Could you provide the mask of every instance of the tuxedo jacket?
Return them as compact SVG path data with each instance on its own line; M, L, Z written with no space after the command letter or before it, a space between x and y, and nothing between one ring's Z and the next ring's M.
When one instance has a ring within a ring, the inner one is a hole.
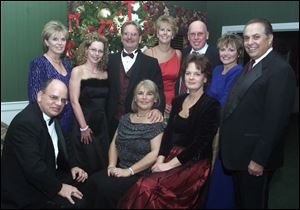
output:
M205 55L209 60L212 66L212 71L214 68L214 67L221 64L221 62L219 58L219 53L217 48L209 45L205 54ZM183 78L182 71L183 73L183 69L181 69L181 71L176 81L175 86L175 95L178 95L179 91L181 78ZM183 63L185 59L190 53L192 49L192 48L190 45L182 50L182 62L180 63Z
M66 144L57 119L55 122L55 127L58 138L58 145L59 151L57 161L58 169L56 169L54 147L41 111L36 102L30 104L14 118L9 127L5 138L1 163L1 208L36 208L44 205L46 201L54 197L61 190L62 182L55 177L58 170L62 171L66 170L70 173L69 168L75 166L75 162L68 162L68 156Z
M283 136L293 105L296 85L294 72L288 63L281 58L282 57L272 50L268 55L257 64L249 73L245 74L246 67L236 78L225 102L220 131L221 155L225 168L233 170L247 170L249 162L252 160L268 169L275 169L281 166L283 162Z
M146 79L152 80L158 87L160 99L160 102L158 108L163 114L165 107L165 99L161 71L157 59L151 57L139 52L137 56L136 60L130 70L131 72L131 78L130 76L125 103L125 113L131 112L131 105L133 98L134 90L138 83L143 80ZM110 86L108 105L107 109L108 111L108 118L109 124L112 119L117 109L117 103L119 98L120 92L120 64L122 66L121 53L117 53L110 55L109 59L108 68L108 75Z

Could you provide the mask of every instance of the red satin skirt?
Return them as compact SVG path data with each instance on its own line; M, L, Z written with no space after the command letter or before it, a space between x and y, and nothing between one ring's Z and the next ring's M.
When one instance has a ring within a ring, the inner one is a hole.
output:
M208 177L210 169L210 160L201 160L194 162L190 161L180 166L168 171L153 173L151 175L139 178L137 182L130 188L120 201L118 207L124 209L144 209L142 208L151 209L177 209L196 208L200 197L200 191ZM166 161L170 160L182 151L184 149L179 147L174 147L171 151L169 156L166 159Z

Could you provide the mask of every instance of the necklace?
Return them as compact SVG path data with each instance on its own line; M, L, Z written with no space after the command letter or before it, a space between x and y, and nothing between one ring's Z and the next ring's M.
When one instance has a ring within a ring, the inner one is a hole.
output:
M61 65L61 61L59 58L58 60L53 58L53 57L46 53L47 57L51 59L50 60L54 63L58 65Z
M147 113L143 115L138 114L140 113L136 113L136 116L139 118L146 117L148 113Z

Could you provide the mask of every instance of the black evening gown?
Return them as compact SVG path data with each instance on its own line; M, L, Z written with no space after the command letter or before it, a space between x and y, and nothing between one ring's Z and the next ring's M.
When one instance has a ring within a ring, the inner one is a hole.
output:
M79 125L75 117L73 128L72 137L71 141L72 141L75 148L75 155L80 166L90 174L101 169L106 168L108 160L107 159L109 143L108 130L107 123L106 110L106 106L109 88L108 80L101 80L92 78L92 79L81 80L81 85L79 101L82 110L87 124L91 128L93 132L92 137L92 141L90 144L86 144L82 143L80 139L81 135Z

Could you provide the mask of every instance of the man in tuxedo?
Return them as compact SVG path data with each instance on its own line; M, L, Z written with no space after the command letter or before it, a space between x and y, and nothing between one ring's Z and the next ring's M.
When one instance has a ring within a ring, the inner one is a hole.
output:
M156 109L148 114L152 121L163 121L163 116L162 114L165 108L165 98L163 90L163 85L161 71L157 59L153 58L142 53L138 49L139 43L141 40L141 30L139 25L133 21L129 21L124 23L121 29L121 40L124 48L121 52L110 55L108 66L108 78L110 82L110 91L108 105L108 119L111 139L112 138L118 125L119 120L122 115L131 111L131 105L133 98L133 93L134 89L139 82L146 79L152 80L159 87L160 103L156 105Z
M269 185L270 181L275 170L283 165L283 136L285 128L288 123L289 116L292 110L295 94L296 82L294 72L288 63L278 54L272 49L273 35L272 27L269 21L260 18L256 18L249 21L245 26L243 34L244 40L244 46L246 51L252 60L237 77L229 93L224 106L220 131L221 155L225 168L232 171L237 208L249 209L254 209L267 208L268 203Z
M209 33L207 29L207 25L202 21L201 20L197 20L195 21L194 21L189 25L187 37L190 45L182 50L182 61L184 61L185 57L190 54L192 54L192 53L205 55L209 60L209 61L212 65L212 69L216 66L220 64L221 64L221 62L219 58L219 54L217 48L213 46L207 44L207 40L209 39ZM177 79L176 83L175 84L175 95L186 93L186 89L182 73L181 73Z
M54 119L61 113L67 101L67 87L62 81L55 79L50 79L45 82L38 93L37 98L37 102L31 103L14 118L9 127L5 138L1 163L1 208L65 208L80 207L83 203L83 194L78 188L87 178L87 173L80 168L76 167L76 163L72 162L72 155L67 153L67 148L58 120Z

